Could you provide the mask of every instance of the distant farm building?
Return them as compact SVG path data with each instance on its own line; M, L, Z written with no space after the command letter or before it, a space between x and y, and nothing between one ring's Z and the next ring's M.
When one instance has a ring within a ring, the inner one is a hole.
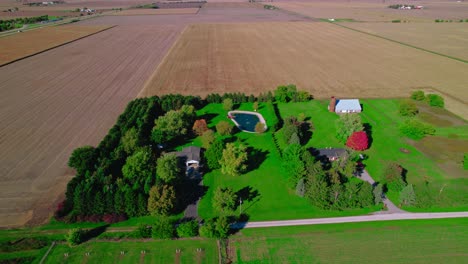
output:
M360 113L362 110L360 103L358 99L336 99L335 97L331 97L330 103L328 107L329 111L341 114L342 113Z

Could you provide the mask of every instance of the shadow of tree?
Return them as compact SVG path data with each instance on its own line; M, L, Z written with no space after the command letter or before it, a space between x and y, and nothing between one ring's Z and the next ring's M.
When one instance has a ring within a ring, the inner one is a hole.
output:
M95 228L89 229L84 232L82 243L83 243L90 240L91 239L97 237L106 231L106 230L109 225L107 223L106 225L100 226Z
M258 191L259 190L254 189L250 186L247 186L239 190L235 193L237 197L243 201L247 201L250 202L252 201L260 195Z
M248 147L247 150L248 154L247 167L247 171L252 171L258 169L262 163L266 160L266 158L269 153L269 151L258 150L253 148L254 147Z
M218 116L218 114L208 113L206 113L200 116L197 116L197 119L205 119L206 123L209 124L212 119ZM212 124L214 125L210 126L211 129L215 129L215 125L217 124Z
M192 204L195 204L200 198L204 196L208 189L208 187L201 184L201 177L194 178L190 178L186 177L183 181L176 186L176 192L177 202L173 211L176 214L184 212L187 207Z
M370 148L371 147L373 142L372 131L372 125L368 123L364 123L363 126L364 126L364 130L366 133L368 137L368 148Z

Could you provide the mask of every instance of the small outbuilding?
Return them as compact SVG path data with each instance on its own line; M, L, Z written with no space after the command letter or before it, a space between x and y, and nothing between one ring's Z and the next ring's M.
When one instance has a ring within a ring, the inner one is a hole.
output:
M359 113L363 110L358 99L336 99L335 97L331 97L330 104L328 108L330 112L334 112L339 114L344 113Z

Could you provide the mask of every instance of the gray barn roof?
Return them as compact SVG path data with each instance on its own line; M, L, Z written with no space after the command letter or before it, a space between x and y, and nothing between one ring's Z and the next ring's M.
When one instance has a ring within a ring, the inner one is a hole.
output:
M361 111L361 107L360 103L358 99L342 99L337 101L335 109L335 112L352 111Z
M319 152L318 156L324 156L330 159L331 158L337 158L341 156L346 153L346 149L336 148L327 148L325 149L319 149L318 152Z

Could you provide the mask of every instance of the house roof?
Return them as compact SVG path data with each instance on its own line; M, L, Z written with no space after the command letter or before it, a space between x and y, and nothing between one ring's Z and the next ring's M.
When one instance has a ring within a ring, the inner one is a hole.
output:
M330 159L331 158L336 158L342 156L346 151L346 149L336 148L327 148L325 149L319 149L318 152L319 152L318 156L325 156Z
M352 111L361 111L361 107L360 103L358 99L342 99L337 101L335 109L336 112L347 111L345 110Z
M177 157L185 158L189 161L192 160L196 161L200 161L201 155L201 147L191 146L186 148L185 148L181 151L175 153Z

